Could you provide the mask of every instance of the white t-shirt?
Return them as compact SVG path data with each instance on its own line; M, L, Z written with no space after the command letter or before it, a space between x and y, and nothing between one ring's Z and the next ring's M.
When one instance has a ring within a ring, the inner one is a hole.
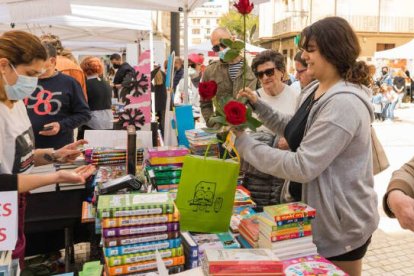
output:
M11 109L2 102L0 102L0 173L11 173L16 174L18 173L29 172L34 163L34 136L30 121L25 107L23 101L17 101Z
M257 92L260 96L260 99L272 107L273 110L286 114L294 114L297 104L297 100L300 92L287 85L286 84L281 93L275 96L268 95L262 88L258 89ZM261 131L268 132L274 134L273 132L263 125L256 130Z

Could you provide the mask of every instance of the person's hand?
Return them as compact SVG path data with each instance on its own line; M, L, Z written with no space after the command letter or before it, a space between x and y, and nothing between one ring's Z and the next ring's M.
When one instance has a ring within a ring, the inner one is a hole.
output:
M281 138L280 138L277 144L277 148L280 149L285 150L289 150L289 146L285 138L283 137Z
M83 145L88 143L86 140L82 139L67 145L55 151L54 156L55 159L60 163L73 163L76 159L77 157L81 155L82 152L78 148Z
M93 174L96 170L96 167L92 165L86 165L78 168L74 170L61 170L57 172L58 176L58 183L63 183L61 182L68 183L77 183L84 184L87 178Z
M408 196L399 190L392 190L388 195L388 205L398 220L400 224L403 229L408 229L414 232L414 199Z
M51 122L53 123L46 124L45 123L44 128L48 129L49 130L45 130L39 131L40 136L41 135L48 136L53 136L59 133L60 129L60 124L57 122ZM50 129L47 128L52 128Z
M245 89L240 90L236 98L245 97L249 100L251 104L255 104L258 100L258 96L256 92L247 87L243 88Z

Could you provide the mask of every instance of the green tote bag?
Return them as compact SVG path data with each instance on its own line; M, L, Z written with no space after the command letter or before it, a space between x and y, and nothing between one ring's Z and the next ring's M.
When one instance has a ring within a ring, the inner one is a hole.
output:
M188 155L185 157L179 186L176 200L176 204L181 214L180 225L181 230L208 233L215 233L228 231L230 221L233 209L235 193L240 166L239 163L231 159L226 160L210 157Z

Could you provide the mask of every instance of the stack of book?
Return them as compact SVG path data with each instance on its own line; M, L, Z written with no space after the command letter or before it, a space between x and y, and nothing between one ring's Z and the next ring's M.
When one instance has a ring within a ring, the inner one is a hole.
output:
M179 271L183 269L184 265L183 249L181 245L181 239L179 235L179 213L168 193L154 193L140 194L107 195L101 195L98 199L97 214L101 221L103 242L103 249L105 260L105 268L107 275L122 275L130 273L145 272L153 270L157 268L155 250L159 251L167 268L173 267L174 271Z
M234 202L234 208L241 207L241 206L246 207L256 208L256 204L251 198L251 196L250 191L249 191L244 187L240 185L238 185L236 189L235 197Z
M240 235L237 237L241 244L246 248L258 248L259 246L259 222L255 216L252 217L248 218L241 220L241 221L239 225L239 231Z
M186 269L191 269L196 267L200 265L202 259L207 249L228 249L241 248L240 244L236 240L231 233L227 232L212 234L205 234L185 232L181 232L182 242L184 248L186 264Z
M218 144L219 142L216 137L216 134L212 133L208 133L201 129L195 129L191 130L186 130L185 133L187 140L188 138L190 149L192 154L204 156L208 148L207 156L212 156L219 157L219 148ZM207 146L210 145L210 147Z
M310 255L312 256L301 257L283 261L284 268L284 272L286 276L309 275L327 275L344 276L349 275L343 271L338 267L323 257L318 255Z
M147 164L146 168L147 174L151 181L153 185L155 185L158 191L167 191L174 192L178 189L178 185L180 181L182 165L185 157L190 152L187 148L183 146L179 146L177 147L160 147L152 148L148 149Z
M244 219L248 218L256 214L256 212L252 207L248 206L239 206L233 208L233 212L230 223L230 230L234 233L239 233L239 228L240 222Z
M156 166L152 166L148 165L145 169L146 169L146 173L151 182L155 185L156 189L161 192L172 191L178 189L178 185L180 181L182 169L182 165L172 165ZM152 175L153 179L150 179Z
M317 253L316 247L312 240L311 220L315 218L316 210L302 202L295 202L290 203L264 207L264 212L257 216L259 223L259 246L262 248L268 248L272 249L273 253L282 260L311 255Z
M96 166L107 165L118 165L125 164L126 160L126 149L120 149L100 147L85 149L85 161L89 164L98 165ZM140 148L137 151L137 165L141 165L143 163L144 155L143 156L144 149Z
M268 249L230 249L226 250L218 249L207 249L203 261L203 270L208 275L241 275L245 276L252 275L265 275L272 276L283 275L283 263Z

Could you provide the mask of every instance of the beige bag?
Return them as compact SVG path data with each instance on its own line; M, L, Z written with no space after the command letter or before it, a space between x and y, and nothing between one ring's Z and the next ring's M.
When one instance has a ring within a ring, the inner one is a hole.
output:
M389 167L389 162L384 150L384 149L376 135L376 133L373 127L371 127L371 135L372 145L373 165L373 174L375 175L383 171Z

